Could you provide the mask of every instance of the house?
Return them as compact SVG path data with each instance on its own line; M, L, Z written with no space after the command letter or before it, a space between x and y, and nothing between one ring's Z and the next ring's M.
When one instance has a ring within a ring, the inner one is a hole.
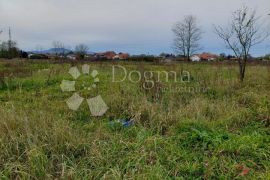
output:
M195 54L197 55L192 55L190 58L192 62L199 62L201 60L199 55Z
M108 51L104 53L104 56L107 57L105 58L109 60L113 59L116 54L114 51Z
M70 60L76 60L77 58L75 54L69 54L71 55L67 55L66 58Z
M116 55L112 58L114 59L125 60L129 58L130 57L129 54L125 53L120 53Z
M94 56L95 59L99 59L114 60L118 59L120 60L124 60L129 58L130 56L129 54L125 53L121 53L117 54L113 51L108 51L106 52L100 53L96 53Z
M201 56L200 57L201 61L213 61L219 58L219 56L214 54L208 53L203 53L199 55Z
M201 54L196 54L190 57L191 61L195 62L202 61L213 61L219 58L219 56L214 54L208 53L203 53Z
M119 60L120 58L119 54L116 55L112 58L115 60Z
M113 51L106 51L108 52L98 53L95 55L95 58L99 59L103 59L112 60L117 54Z

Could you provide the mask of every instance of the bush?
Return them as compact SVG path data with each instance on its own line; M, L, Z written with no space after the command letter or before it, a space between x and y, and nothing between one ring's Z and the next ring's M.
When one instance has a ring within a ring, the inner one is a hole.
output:
M47 55L41 54L33 54L29 56L29 59L49 59Z
M133 61L150 62L154 62L159 61L159 59L153 56L145 55L140 55L138 56L133 56L128 59L128 60Z
M0 45L0 58L6 58L10 59L15 58L20 56L20 51L16 46L16 42L12 41L8 41L10 42L4 42L1 44Z
M264 56L265 61L266 60L270 60L270 54L268 54Z

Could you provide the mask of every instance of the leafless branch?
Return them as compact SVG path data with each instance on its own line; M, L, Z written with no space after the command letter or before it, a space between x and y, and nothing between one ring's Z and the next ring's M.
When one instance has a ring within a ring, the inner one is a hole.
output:
M269 35L269 33L264 32L262 27L263 25L259 23L261 18L256 15L256 11L245 6L240 9L236 10L232 15L231 21L226 28L219 26L214 26L215 31L218 36L223 40L226 45L226 47L232 50L238 59L240 72L240 80L243 81L246 67L245 66L249 56L250 50L252 47L264 41Z
M201 38L202 31L201 30L198 26L196 17L190 15L185 17L184 17L183 21L180 21L175 24L172 29L173 32L175 36L174 41L174 48L177 53L185 56L189 60L191 55L197 51L201 49L199 43L199 42Z

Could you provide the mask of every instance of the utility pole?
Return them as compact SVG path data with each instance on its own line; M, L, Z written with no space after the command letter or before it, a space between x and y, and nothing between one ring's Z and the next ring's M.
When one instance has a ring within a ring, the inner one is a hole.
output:
M9 28L9 34L8 47L9 51L11 48L12 43L11 30L9 26Z
M0 30L0 36L1 34L1 33L4 31ZM0 52L2 48L1 49L1 44L0 45ZM1 42L1 40L0 38L0 44Z
M0 34L4 31L0 30Z
M11 30L9 26L9 34L8 47L8 58L11 59L12 57L11 51L12 45L12 41Z

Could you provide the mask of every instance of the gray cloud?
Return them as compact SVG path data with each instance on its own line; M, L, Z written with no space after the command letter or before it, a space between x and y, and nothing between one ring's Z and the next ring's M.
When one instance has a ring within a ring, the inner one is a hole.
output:
M210 0L191 0L187 1L181 0L138 0L134 1L130 0L0 0L0 27L6 30L10 26L13 31L13 37L17 40L20 47L26 49L34 49L37 44L41 45L45 48L49 48L53 40L59 40L72 47L78 43L86 43L94 51L110 49L120 51L128 51L132 53L158 53L162 51L171 51L171 46L172 38L171 27L173 23L188 14L193 14L197 16L205 33L202 42L205 51L215 51L220 52L225 50L222 44L213 33L212 24L225 24L230 16L231 12L244 4L257 9L258 13L268 21L270 17L265 17L270 10L270 4L269 0L228 0L224 1ZM262 45L259 50L263 53L267 51L266 45ZM0 36L0 39L6 39L6 33Z

